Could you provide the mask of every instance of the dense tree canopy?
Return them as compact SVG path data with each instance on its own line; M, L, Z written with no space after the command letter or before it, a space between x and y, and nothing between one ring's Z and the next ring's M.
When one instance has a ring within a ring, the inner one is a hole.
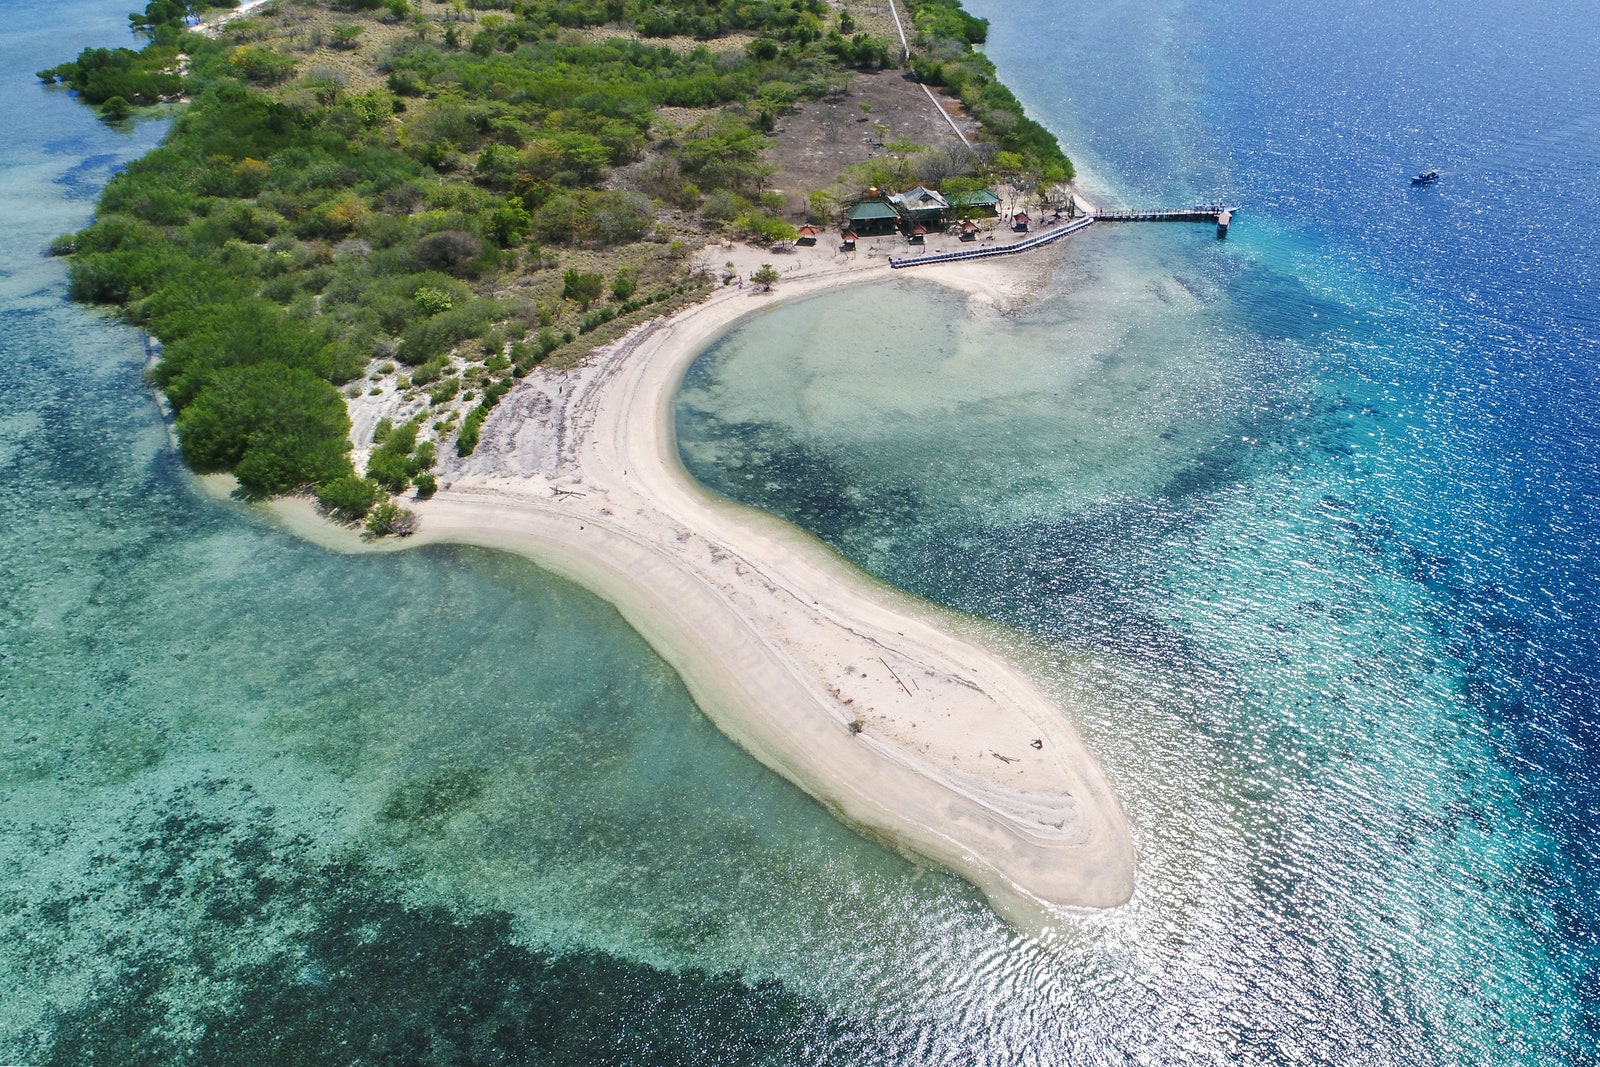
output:
M352 474L348 451L349 420L342 397L330 384L309 372L272 362L218 369L208 377L205 388L185 407L176 424L185 460L197 471L233 470L243 488L254 493L270 495Z

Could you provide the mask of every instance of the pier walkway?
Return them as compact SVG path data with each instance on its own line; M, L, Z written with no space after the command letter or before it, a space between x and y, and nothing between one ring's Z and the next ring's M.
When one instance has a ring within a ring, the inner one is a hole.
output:
M1222 204L1213 204L1178 210L1157 210L1098 212L1095 216L1097 220L1108 222L1166 222L1210 222L1216 225L1219 239L1227 236L1234 210Z
M1097 222L1145 222L1149 221L1208 222L1216 224L1218 238L1226 238L1234 210L1221 205L1205 205L1188 209L1174 210L1096 212L1059 228L1049 230L1017 242L918 256L889 256L889 265L894 269L920 265L956 262L1014 254L1037 248L1084 229Z
M1180 210L1176 211L1124 211L1102 212L1096 216L1099 220L1111 222L1120 221L1163 221L1196 222L1216 221L1218 213L1213 211Z
M912 257L889 257L889 265L895 269L921 265L964 261L1019 253L1039 247L1086 228L1097 220L1092 215L1015 243L978 247L951 252Z

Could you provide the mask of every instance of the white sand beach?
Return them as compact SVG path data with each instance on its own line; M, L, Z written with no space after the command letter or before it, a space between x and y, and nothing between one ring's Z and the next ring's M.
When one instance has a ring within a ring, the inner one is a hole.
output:
M719 271L729 258L746 278L761 261L790 261L773 293L732 286L669 319L645 325L574 371L532 373L494 410L474 456L445 463L438 496L416 505L422 528L404 544L465 543L517 552L607 598L679 673L700 706L726 734L848 822L910 856L953 870L980 887L1000 911L1027 926L1059 907L1113 907L1129 900L1135 859L1119 798L1065 714L1019 670L976 641L980 625L886 588L789 524L715 496L693 481L681 465L673 429L673 397L692 360L735 321L776 301L890 275L882 257L841 257L821 250L785 258L722 247L704 253ZM991 263L934 267L917 276L960 287L972 299L1013 300L1031 265ZM352 547L355 537L314 520L304 505L279 505L299 529L334 547Z

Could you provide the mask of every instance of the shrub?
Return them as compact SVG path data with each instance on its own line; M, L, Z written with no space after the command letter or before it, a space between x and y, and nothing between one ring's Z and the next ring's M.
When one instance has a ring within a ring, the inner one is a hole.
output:
M701 207L701 213L706 219L714 221L726 221L734 219L749 210L749 201L734 193L724 189L717 189L705 197Z
M588 239L605 246L621 244L641 240L650 230L654 218L651 202L637 193L602 191L592 198L586 235Z
M176 50L170 47L151 47L140 53L124 48L113 49L91 48L83 50L76 60L39 72L39 77L46 82L63 81L79 92L88 104L102 104L114 97L121 97L126 102L139 105L153 104L183 91L183 79L179 75L165 72L171 65Z
M433 315L450 310L453 306L453 301L451 295L438 288L431 286L423 286L418 288L413 299L418 311L425 315Z
M507 381L503 380L492 383L485 389L482 401L468 413L458 437L457 446L458 455L464 457L472 454L478 445L481 426L492 410L509 391L512 385Z
M420 472L415 479L416 495L418 499L428 499L437 492L437 482L435 476L428 472Z
M393 535L404 536L414 533L416 526L416 514L401 508L390 500L373 506L366 519L366 527L369 532L378 537Z
M480 408L474 408L463 422L457 441L457 454L461 457L471 456L479 443L480 429L483 421L487 413Z
M541 241L553 244L589 244L608 246L638 241L648 233L655 219L652 202L638 193L606 190L596 191L583 190L576 193L559 193L546 200L531 221L531 233Z
M349 474L328 481L317 487L316 495L319 505L349 522L363 518L382 496L382 491L374 480Z
M579 302L585 309L594 300L599 298L603 290L604 278L601 274L580 272L574 268L569 268L565 273L563 279L563 298Z
M616 308L607 307L599 310L582 320L579 332L585 334L614 319L618 313Z
M372 452L368 459L367 476L391 493L398 494L406 489L411 479L422 467L413 455L414 450L421 451L417 443L421 420L414 419L390 431L383 443ZM426 457L430 466L433 456L431 446L422 446L428 448Z
M496 301L486 299L473 301L412 324L404 331L398 356L401 361L409 366L417 366L435 361L444 356L456 345L472 337L481 336L504 311Z
M484 248L482 240L473 234L458 230L448 230L422 237L413 248L413 256L419 268L425 270L437 270L454 274L465 274L483 256Z
M294 60L266 48L250 46L236 49L231 58L231 63L240 74L249 81L258 85L273 86L288 81L295 72L296 64Z
M408 487L411 477L406 455L381 448L374 451L369 458L367 466L367 476L390 493L395 494L401 493Z
M789 223L762 212L752 212L739 219L737 223L739 230L753 240L766 244L774 244L782 242L792 242L798 235L798 231Z
M441 357L435 357L415 369L411 378L411 384L418 386L423 386L432 384L442 378L445 370L449 365L448 359Z
M501 248L510 248L526 239L533 230L533 219L530 213L519 203L508 202L495 208L484 220L485 233Z

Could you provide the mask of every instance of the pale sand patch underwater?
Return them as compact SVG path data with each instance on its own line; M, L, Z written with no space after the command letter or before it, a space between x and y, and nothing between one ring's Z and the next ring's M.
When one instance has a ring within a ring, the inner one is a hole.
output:
M445 489L417 506L422 529L403 544L466 543L519 553L607 598L681 676L695 700L724 733L848 822L907 854L932 860L975 883L1004 915L1034 927L1056 907L1117 907L1133 893L1134 856L1126 818L1113 788L1064 713L1020 671L980 643L981 624L887 589L788 523L713 495L682 467L674 434L673 400L689 364L732 323L774 302L888 276L882 259L813 254L795 262L773 294L726 286L704 303L640 328L574 371L531 374L495 409L474 456L444 465ZM1038 260L1028 265L984 263L943 266L918 275L963 290L975 301L1002 306L1022 300ZM305 503L284 502L274 508L289 524L329 548L351 550L360 541L317 520ZM746 277L765 255L713 248L708 260L732 260Z

